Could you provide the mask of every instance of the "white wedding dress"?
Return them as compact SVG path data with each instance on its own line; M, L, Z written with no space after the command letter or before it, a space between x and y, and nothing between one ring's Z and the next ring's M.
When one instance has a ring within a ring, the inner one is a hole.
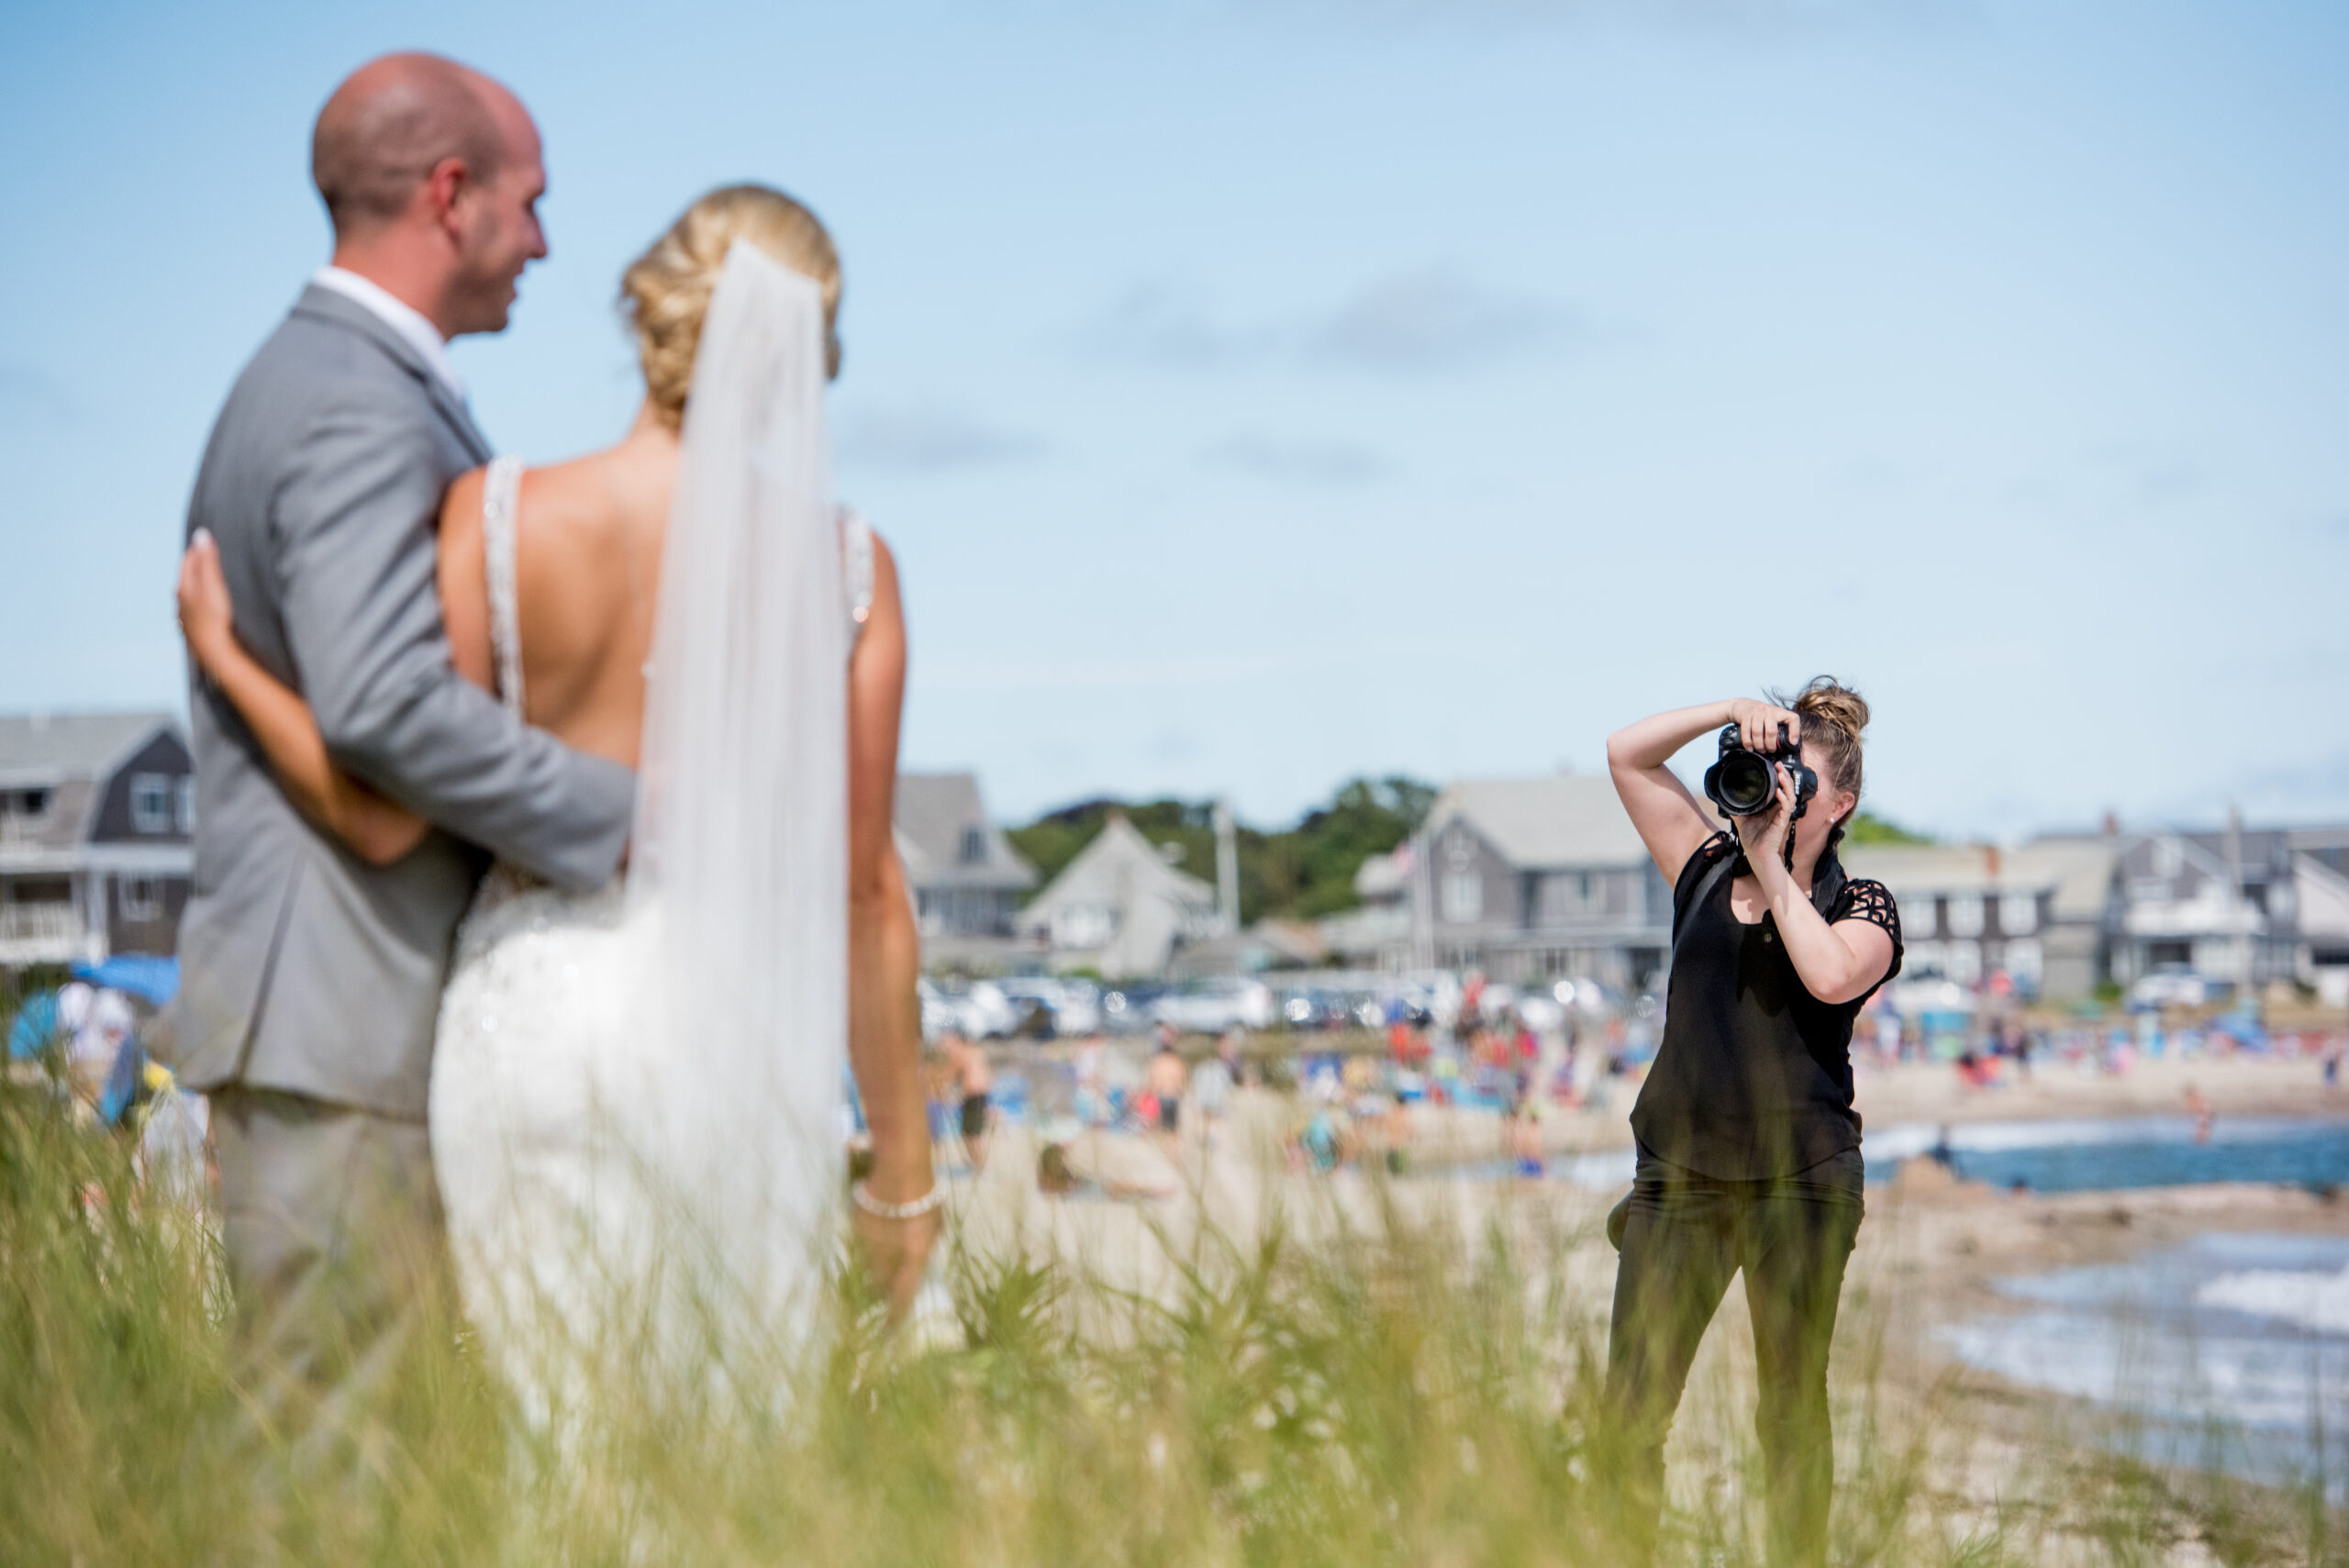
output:
M564 894L502 863L490 872L461 929L440 1012L429 1101L432 1150L463 1307L501 1372L539 1423L596 1396L619 1368L772 1378L774 1353L807 1344L814 1307L841 1231L842 1087L845 1055L845 662L872 598L871 538L861 520L829 504L822 414L821 306L811 283L738 244L714 297L691 398L654 635L630 868L594 894ZM483 523L498 695L518 717L523 695L514 567L518 461L499 459L486 474Z

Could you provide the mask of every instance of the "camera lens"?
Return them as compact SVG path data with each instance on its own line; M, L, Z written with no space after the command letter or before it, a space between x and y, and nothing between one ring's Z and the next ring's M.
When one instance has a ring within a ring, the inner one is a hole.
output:
M1766 807L1776 794L1776 782L1770 763L1762 756L1750 751L1738 751L1722 757L1719 769L1718 783L1720 803L1730 814L1741 816L1755 814Z

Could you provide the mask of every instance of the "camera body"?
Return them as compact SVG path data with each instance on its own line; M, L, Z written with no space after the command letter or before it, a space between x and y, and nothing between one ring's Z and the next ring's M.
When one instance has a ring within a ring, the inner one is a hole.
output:
M1796 790L1790 823L1800 818L1818 788L1817 773L1801 762L1798 745L1789 739L1787 725L1779 724L1779 745L1766 752L1751 750L1743 744L1739 725L1727 725L1719 735L1719 760L1704 775L1705 795L1726 815L1735 817L1753 816L1767 810L1776 796L1776 765L1784 764L1791 774Z

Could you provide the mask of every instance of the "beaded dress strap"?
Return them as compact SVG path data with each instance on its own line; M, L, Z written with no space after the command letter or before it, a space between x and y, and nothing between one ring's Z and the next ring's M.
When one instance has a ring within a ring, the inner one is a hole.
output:
M852 651L869 618L874 596L874 557L873 537L869 523L854 508L841 507L838 513L842 538L843 571L848 606L852 622L851 647Z
M523 717L523 684L516 583L516 517L523 463L518 457L498 457L486 469L483 499L484 548L493 656L498 693L504 706L518 718Z

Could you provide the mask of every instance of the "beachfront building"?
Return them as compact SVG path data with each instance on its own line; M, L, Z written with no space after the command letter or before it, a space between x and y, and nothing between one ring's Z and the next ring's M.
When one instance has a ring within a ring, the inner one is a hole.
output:
M914 899L926 966L987 967L1012 951L1019 899L1036 884L1036 873L987 816L974 773L900 773L896 784L894 812L895 840Z
M1380 967L1477 969L1497 979L1590 978L1634 991L1656 983L1667 964L1672 896L1616 795L1612 781L1604 775L1563 773L1542 777L1459 781L1443 789L1410 845L1365 867L1356 883L1366 907L1352 928L1366 938L1384 932L1374 951Z
M2122 908L2113 945L2110 978L2124 985L2153 973L2186 971L2249 990L2282 980L2349 993L2349 876L2338 862L2349 850L2349 828L2250 829L2234 818L2216 831L2109 832L2105 840L2117 853Z
M1179 950L1221 939L1231 930L1215 887L1171 864L1167 851L1151 842L1120 813L1111 812L1101 830L1018 916L1015 929L1058 970L1085 969L1113 981L1165 977Z
M1325 953L1349 968L1398 973L1411 964L1413 953L1411 899L1415 842L1408 840L1390 853L1369 855L1358 869L1353 879L1356 906L1325 917L1315 925Z
M1850 874L1881 881L1895 896L1902 929L1905 978L1938 975L1970 987L2004 983L2021 995L2061 1001L2084 999L2111 977L2112 952L2122 915L2116 846L2107 840L2048 839L2010 849L1987 845L1847 845L1841 855Z
M0 715L0 967L98 962L116 953L171 954L191 884L195 793L191 752L177 720L158 713Z

